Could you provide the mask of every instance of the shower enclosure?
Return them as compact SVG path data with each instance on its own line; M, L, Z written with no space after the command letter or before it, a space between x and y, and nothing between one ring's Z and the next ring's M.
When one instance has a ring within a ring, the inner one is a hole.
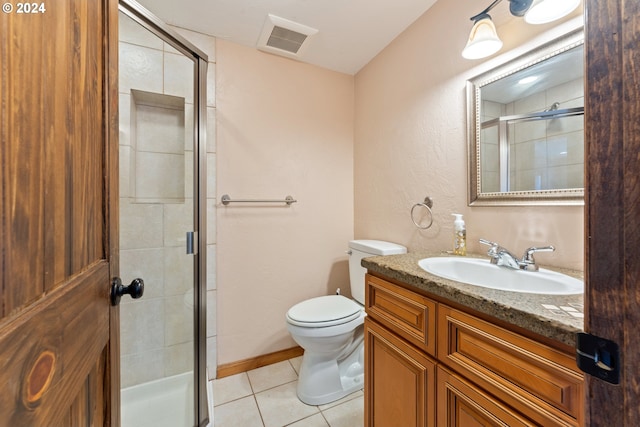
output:
M145 282L145 293L141 300L123 299L120 307L121 323L121 367L122 427L179 427L204 426L208 422L205 327L206 275L205 212L206 116L206 87L207 56L135 2L120 0L119 10L120 216L120 271L124 283L141 276Z

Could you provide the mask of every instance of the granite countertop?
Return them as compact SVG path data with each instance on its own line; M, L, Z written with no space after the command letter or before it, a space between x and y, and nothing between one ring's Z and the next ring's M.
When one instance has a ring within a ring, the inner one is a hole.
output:
M575 295L546 295L503 291L470 285L442 278L426 272L418 266L418 261L427 257L442 256L453 256L446 253L434 253L416 252L399 255L377 256L364 258L360 264L372 273L376 273L401 282L434 295L457 303L476 311L493 317L570 346L575 348L575 333L583 331L583 294ZM542 267L582 279L582 273L574 271L542 266Z

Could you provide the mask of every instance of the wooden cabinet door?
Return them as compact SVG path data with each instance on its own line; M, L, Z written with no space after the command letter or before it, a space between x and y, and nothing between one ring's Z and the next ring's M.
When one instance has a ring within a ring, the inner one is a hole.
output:
M365 322L365 427L435 427L435 362L428 357L375 322L367 318Z
M437 370L437 399L438 427L516 427L535 426L538 425L529 421L473 385L439 366Z
M41 3L5 3L0 18L0 272L0 425L14 427L65 426L118 426L118 308L111 308L109 296L111 278L117 273L117 12L117 0L57 0Z

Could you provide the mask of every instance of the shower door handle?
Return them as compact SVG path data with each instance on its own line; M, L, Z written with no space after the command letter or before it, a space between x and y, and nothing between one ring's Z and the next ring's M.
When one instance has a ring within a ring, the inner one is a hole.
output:
M143 296L144 290L144 282L141 278L137 278L132 281L129 286L124 286L120 278L116 276L112 281L111 291L110 292L111 303L114 307L120 303L121 296L128 294L134 299L137 299Z

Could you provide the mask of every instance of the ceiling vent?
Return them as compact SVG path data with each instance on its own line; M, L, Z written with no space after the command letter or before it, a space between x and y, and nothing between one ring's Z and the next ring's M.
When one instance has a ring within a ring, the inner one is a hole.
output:
M258 49L268 52L296 59L299 58L308 45L310 36L316 34L318 30L292 21L269 14L265 22L262 33L258 41Z

